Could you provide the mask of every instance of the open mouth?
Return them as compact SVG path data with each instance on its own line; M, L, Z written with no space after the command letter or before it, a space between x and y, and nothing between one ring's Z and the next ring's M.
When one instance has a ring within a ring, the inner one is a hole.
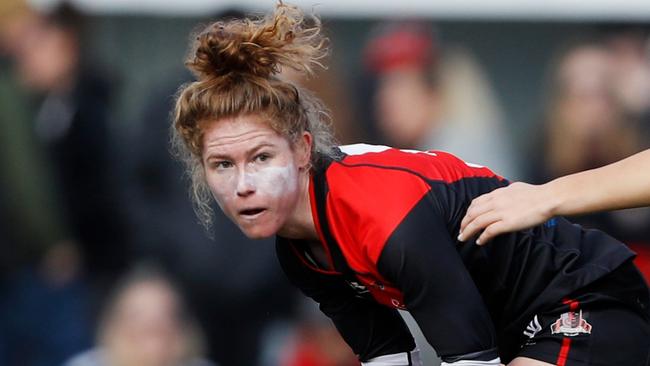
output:
M245 209L240 211L240 215L246 218L253 218L258 216L267 210L263 208L251 208L249 209Z

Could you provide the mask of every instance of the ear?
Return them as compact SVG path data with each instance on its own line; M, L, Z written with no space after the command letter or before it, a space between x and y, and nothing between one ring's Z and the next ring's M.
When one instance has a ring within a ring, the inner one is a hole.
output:
M313 137L310 132L304 131L300 137L298 142L296 145L296 161L297 165L301 168L308 167L310 163L311 157L311 153L313 142Z

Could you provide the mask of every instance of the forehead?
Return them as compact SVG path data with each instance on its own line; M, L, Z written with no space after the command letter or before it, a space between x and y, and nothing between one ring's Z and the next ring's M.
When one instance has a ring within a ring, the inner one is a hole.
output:
M153 280L134 284L119 295L117 302L111 312L113 315L136 315L145 313L150 314L165 312L172 313L177 308L179 299L173 289L163 282Z
M286 143L286 139L273 129L267 121L260 116L251 115L249 116L240 116L224 118L216 120L204 122L203 148L203 152L239 149L240 148L250 148L254 144L262 142L273 144L282 144Z

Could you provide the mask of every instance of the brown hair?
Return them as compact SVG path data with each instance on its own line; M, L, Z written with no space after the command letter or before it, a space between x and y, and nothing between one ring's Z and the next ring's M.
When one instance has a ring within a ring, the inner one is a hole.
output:
M206 183L202 162L203 134L208 124L223 118L252 114L261 114L273 129L287 138L292 145L306 130L313 135L311 163L325 156L332 155L335 144L331 128L328 111L318 99L305 90L291 83L281 80L276 76L282 67L288 67L312 76L314 66L323 66L320 62L327 54L327 39L322 35L320 20L314 16L306 20L302 12L295 7L280 2L273 13L262 18L222 21L215 22L199 32L193 43L186 65L198 79L182 86L177 96L172 131L172 142L175 153L185 164L192 183L192 194L196 212L204 226L209 227L212 217L210 205L212 198Z

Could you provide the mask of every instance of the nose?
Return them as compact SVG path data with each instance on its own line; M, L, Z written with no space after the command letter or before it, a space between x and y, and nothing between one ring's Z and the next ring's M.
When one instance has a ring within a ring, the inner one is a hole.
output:
M236 191L239 197L244 197L249 196L255 192L255 186L253 177L245 170L247 169L242 169L239 173Z

